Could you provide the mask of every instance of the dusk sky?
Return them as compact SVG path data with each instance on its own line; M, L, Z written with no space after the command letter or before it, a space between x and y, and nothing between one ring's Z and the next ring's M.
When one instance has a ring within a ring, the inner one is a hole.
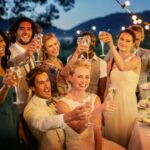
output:
M52 22L59 28L64 29L70 29L79 24L80 23L99 17L102 17L113 13L120 12L127 12L126 10L121 8L120 5L115 1L117 0L76 0L75 3L75 7L70 10L69 12L64 12L61 7L60 10L60 18ZM131 5L127 8L130 10L135 13L140 12L147 10L150 10L150 0L129 0L131 1ZM118 0L123 4L127 0Z

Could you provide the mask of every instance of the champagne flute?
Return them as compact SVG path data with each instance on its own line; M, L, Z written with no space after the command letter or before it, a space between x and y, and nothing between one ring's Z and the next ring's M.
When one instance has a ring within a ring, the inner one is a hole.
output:
M42 37L43 39L43 34L42 33L38 33L33 36L38 39L39 44L42 45L43 44ZM36 49L36 56L37 54L36 58L36 62L35 60L36 65L40 65L41 63L40 59L39 61L40 49Z
M78 45L81 45L90 47L90 45L91 41L90 36L84 36L82 37L78 37L77 42ZM87 59L88 61L88 49L84 50L83 51L83 52L81 56L81 59Z
M115 86L111 84L109 88L108 89L108 94L110 98L110 100L113 100L117 90L116 86Z
M88 114L90 112L91 114L92 108L92 101L91 96L88 96L87 98L83 100L83 104L85 107L86 110L86 103L89 103L91 108L87 110ZM93 124L90 120L90 115L87 120L86 127L94 126L93 125Z
M104 47L105 43L104 42L100 40L101 48L102 50L102 54L100 56L104 57L105 55L104 51ZM105 31L99 31L99 36L103 34Z
M13 104L18 104L16 105L20 104L25 103L19 99L18 91L19 85L20 82L22 78L21 71L19 66L17 66L9 68L13 71L13 73L16 77L16 84L14 86L16 94L16 101L13 102Z

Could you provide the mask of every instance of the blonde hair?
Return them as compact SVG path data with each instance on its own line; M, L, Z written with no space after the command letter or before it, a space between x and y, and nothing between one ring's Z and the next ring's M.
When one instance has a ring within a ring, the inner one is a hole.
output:
M45 33L42 39L43 44L42 48L43 56L43 60L47 59L47 54L45 53L46 49L45 44L49 39L56 38L57 41L60 46L60 43L58 39L55 34L51 33L47 33L46 35Z
M144 40L144 35L145 37L144 32L144 30L142 26L140 25L132 25L128 27L130 29L136 32L140 32L142 36L142 40Z
M80 67L87 68L85 69L91 70L91 64L86 60L77 60L79 61L75 61L77 62L71 66L69 71L69 75L73 75L75 71L76 68Z

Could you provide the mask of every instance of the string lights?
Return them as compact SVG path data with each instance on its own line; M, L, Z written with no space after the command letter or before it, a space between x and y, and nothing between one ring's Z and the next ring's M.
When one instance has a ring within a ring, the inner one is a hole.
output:
M126 0L124 4L122 4L119 0L115 0L121 7L122 8L126 10L128 12L132 19L134 25L135 24L143 24L145 29L148 30L150 29L150 23L143 21L141 18L131 11L130 11L128 7L129 7L131 3L130 0Z

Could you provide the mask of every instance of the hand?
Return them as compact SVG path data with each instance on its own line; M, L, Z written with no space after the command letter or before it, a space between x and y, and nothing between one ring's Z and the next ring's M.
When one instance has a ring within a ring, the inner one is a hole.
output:
M113 39L111 34L107 32L102 32L104 33L99 34L99 38L98 36L99 40L103 41L103 42L108 44L109 46L113 45Z
M86 106L80 106L77 107L73 110L67 113L71 113L69 114L71 118L71 121L76 120L87 120L88 116L89 118L90 112L91 111L86 111L91 109L89 104L84 105ZM86 107L86 110L85 108Z
M41 49L42 46L37 37L35 37L35 39L34 37L29 45L28 45L26 53L26 56L30 56L29 57L33 55L33 53L40 49Z
M16 85L16 75L14 75L13 71L11 69L7 69L6 71L6 75L5 73L3 80L3 85L4 83L5 87L10 88L12 86Z
M102 107L102 111L107 111L112 112L116 110L116 105L114 101L112 100L105 100L103 104L100 105L102 105L101 109Z
M77 54L79 55L85 52L88 52L89 48L89 46L88 45L78 44L76 51Z

